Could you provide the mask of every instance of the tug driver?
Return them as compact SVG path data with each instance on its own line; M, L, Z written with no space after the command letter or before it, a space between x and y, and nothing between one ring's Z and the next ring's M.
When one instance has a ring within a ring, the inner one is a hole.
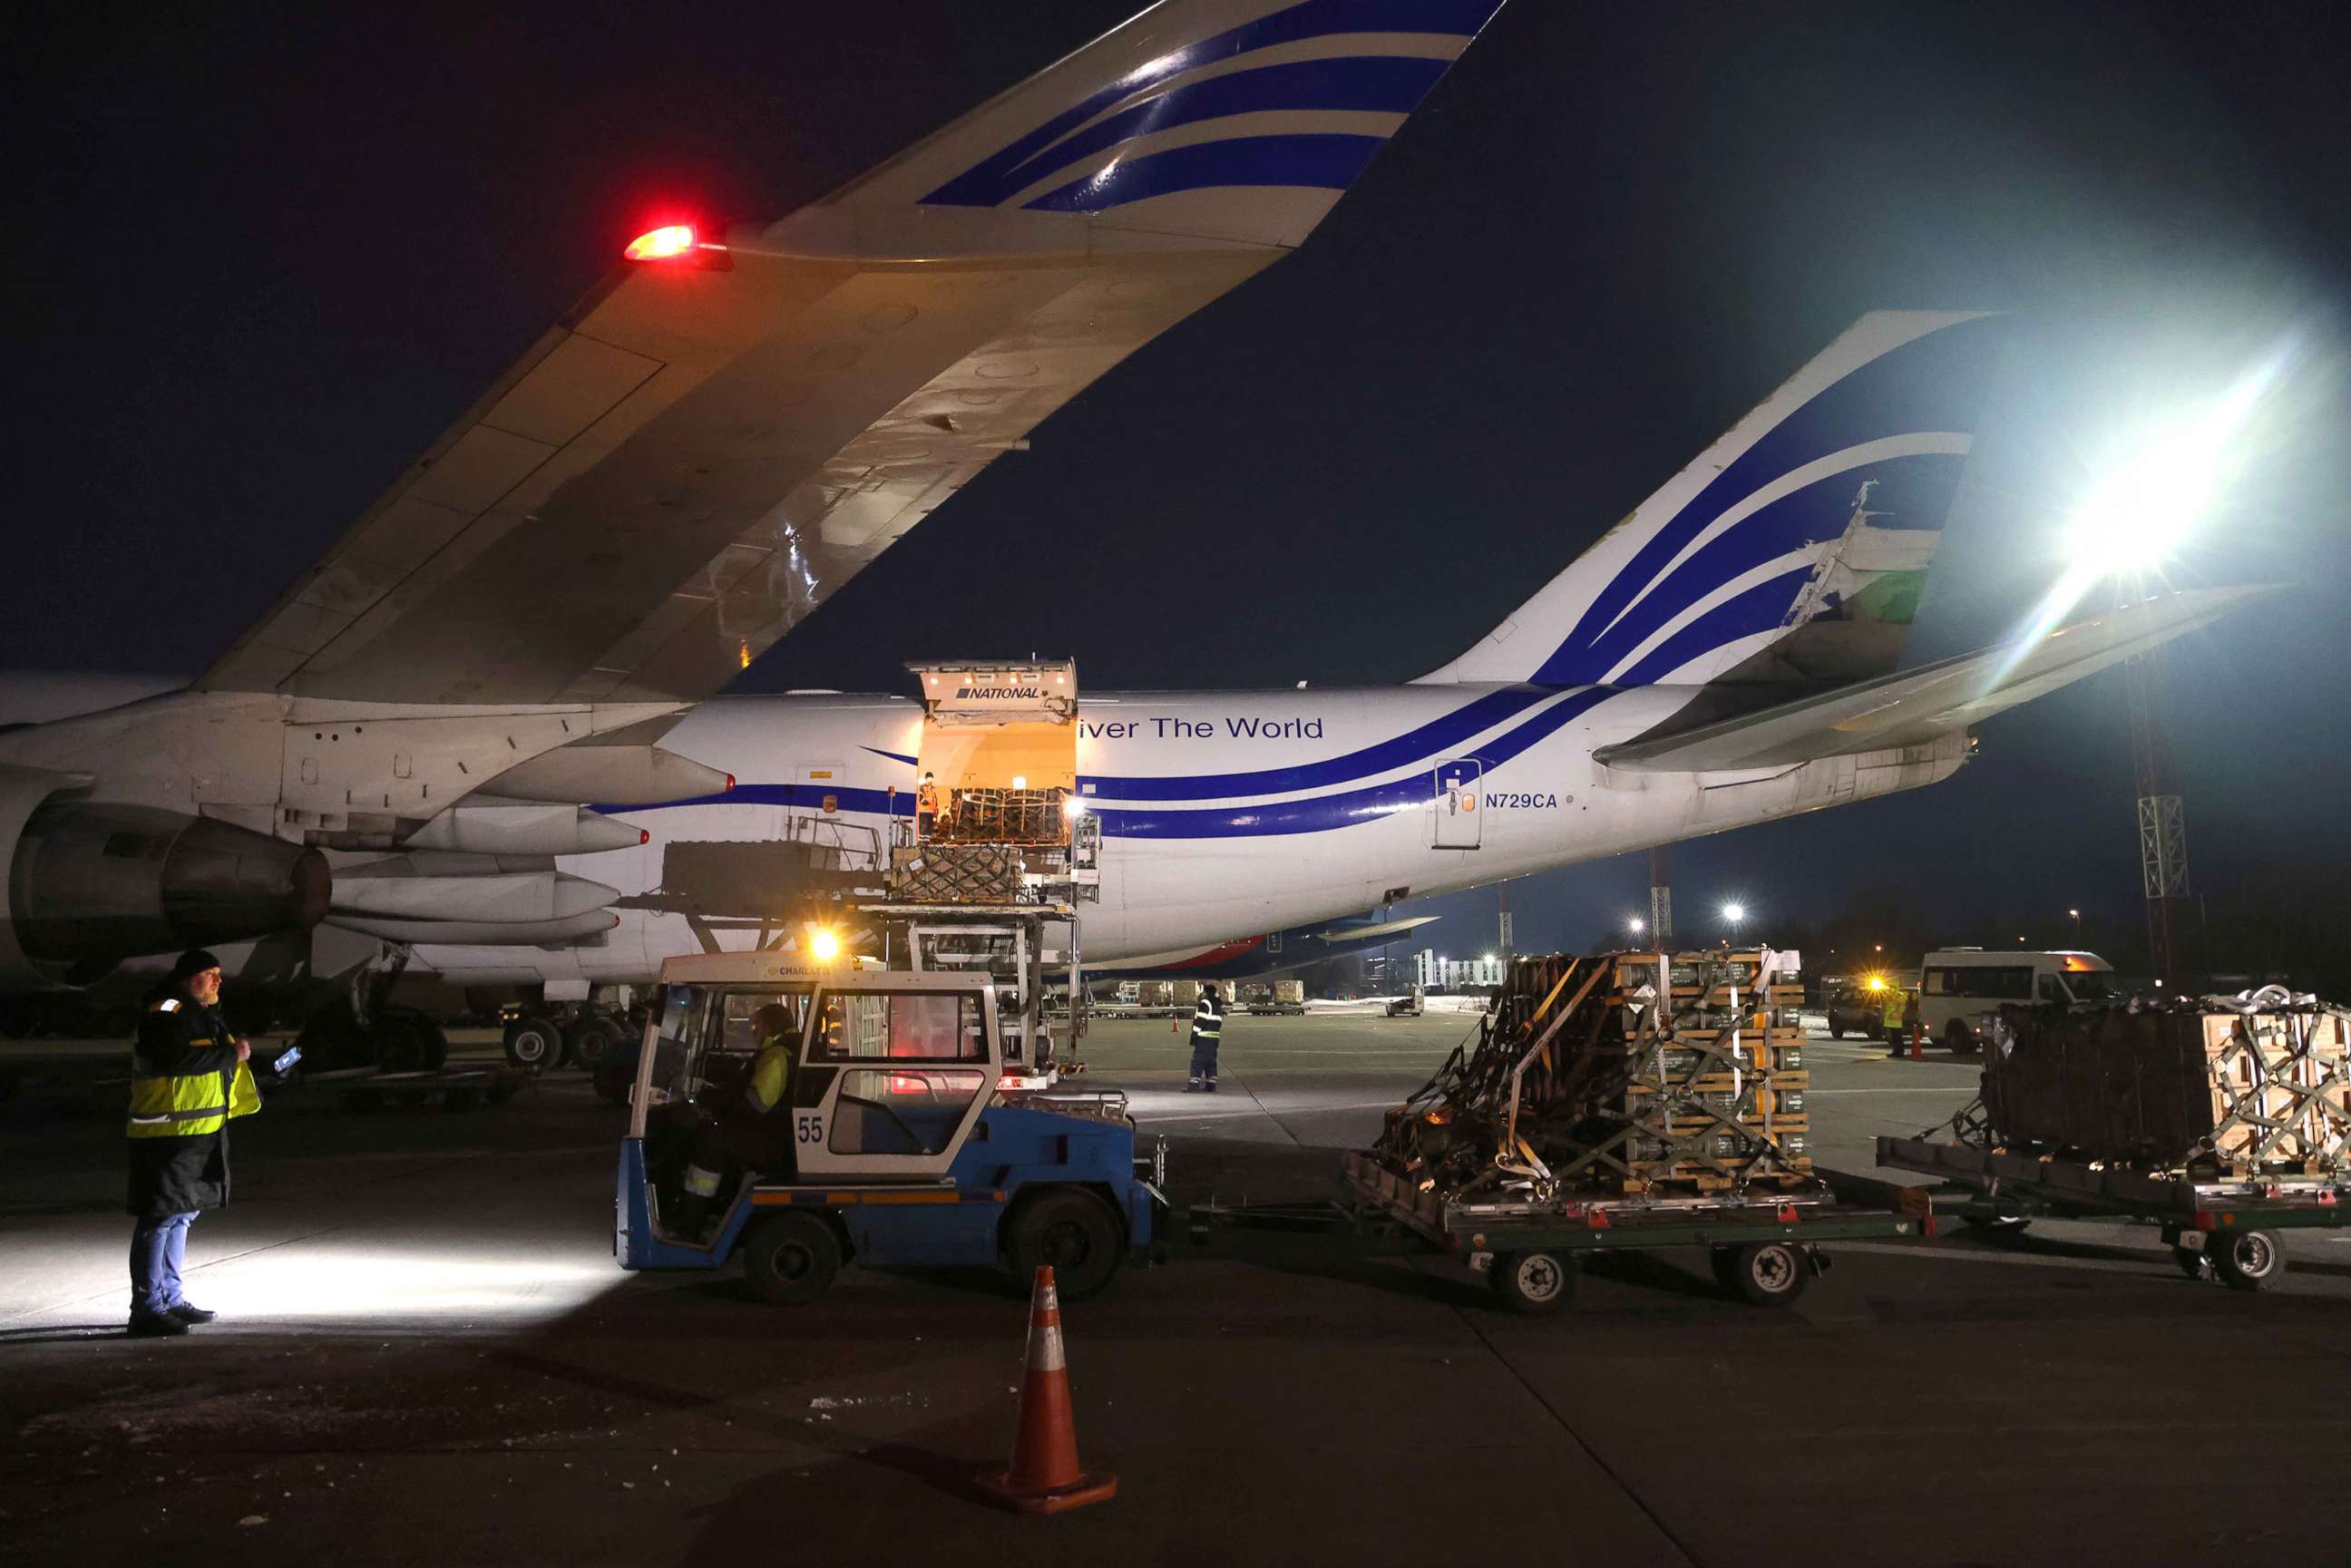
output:
M790 1113L790 1084L798 1065L798 1027L787 1007L768 1002L753 1014L758 1044L738 1092L725 1101L697 1131L684 1178L676 1229L685 1236L699 1238L712 1218L710 1210L729 1171L746 1169L787 1179L795 1173Z

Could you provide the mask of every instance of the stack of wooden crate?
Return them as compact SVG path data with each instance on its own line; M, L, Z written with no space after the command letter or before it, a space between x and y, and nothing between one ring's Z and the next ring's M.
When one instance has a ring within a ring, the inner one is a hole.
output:
M900 846L893 852L892 897L903 903L996 904L1019 902L1025 864L1019 848L1001 843L950 843L933 841L914 846Z
M2154 1169L2256 1174L2307 1174L2343 1169L2351 1158L2351 1018L2340 1009L2314 1005L2252 1012L2213 1004L2167 1010L2005 1009L1982 1074L1985 1108L2000 1138L2011 1145Z
M1805 1185L1813 1180L1802 1028L1796 1016L1802 988L1792 967L1767 948L1675 954L1624 954L1615 956L1614 1004L1625 1020L1615 1043L1602 1048L1616 1059L1594 1082L1618 1085L1598 1108L1623 1121L1624 1184L1635 1191L1673 1185L1705 1191L1756 1185Z
M1494 1013L1476 1051L1458 1056L1395 1114L1375 1152L1395 1170L1452 1197L1499 1186L1548 1195L1714 1195L1754 1189L1786 1191L1813 1186L1796 956L1761 948L1513 957Z

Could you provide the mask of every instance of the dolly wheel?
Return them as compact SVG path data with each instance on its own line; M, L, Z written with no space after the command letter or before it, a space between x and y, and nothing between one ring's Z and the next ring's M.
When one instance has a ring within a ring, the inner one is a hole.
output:
M1516 1312L1531 1315L1548 1314L1562 1309L1573 1298L1580 1271L1580 1260L1572 1254L1534 1251L1497 1255L1491 1266L1491 1282L1499 1299Z
M2181 1246L2173 1246L2172 1257L2176 1266L2188 1279L2199 1281L2207 1277L2211 1260L2202 1249Z
M2258 1229L2216 1235L2207 1242L2220 1281L2235 1290L2259 1292L2273 1286L2285 1270L2285 1257L2277 1234Z
M1046 1193L1019 1207L1007 1220L1006 1251L1015 1281L1026 1290L1040 1265L1052 1265L1061 1300L1081 1301L1101 1291L1115 1279L1124 1247L1116 1218L1101 1199L1087 1190L1065 1189Z
M771 1306L793 1306L813 1301L828 1290L841 1266L841 1248L831 1225L812 1213L786 1213L760 1219L747 1229L739 1247L748 1281L756 1297Z
M1812 1264L1796 1243L1773 1241L1716 1248L1711 1258L1716 1277L1730 1292L1750 1304L1768 1306L1788 1305L1803 1293L1813 1272Z

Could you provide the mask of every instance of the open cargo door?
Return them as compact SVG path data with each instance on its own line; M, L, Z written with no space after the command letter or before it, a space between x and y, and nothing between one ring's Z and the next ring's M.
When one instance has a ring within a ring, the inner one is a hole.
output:
M1076 789L1077 677L1072 661L1036 661L1021 664L916 664L908 665L921 682L925 709L917 773L935 787L938 801L933 831L941 841L1065 847L1071 841L1066 803Z

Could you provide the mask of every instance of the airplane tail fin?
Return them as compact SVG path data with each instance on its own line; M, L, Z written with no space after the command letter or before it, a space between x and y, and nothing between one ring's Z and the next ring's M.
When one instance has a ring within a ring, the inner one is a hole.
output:
M1422 683L1529 682L1553 685L1832 685L1886 674L1896 665L1984 401L2002 319L1979 313L1904 312L1868 314L1468 652Z
M1086 214L1125 228L1277 246L1299 245L1500 6L1499 0L1165 0L947 126L831 198L840 204L965 206Z

